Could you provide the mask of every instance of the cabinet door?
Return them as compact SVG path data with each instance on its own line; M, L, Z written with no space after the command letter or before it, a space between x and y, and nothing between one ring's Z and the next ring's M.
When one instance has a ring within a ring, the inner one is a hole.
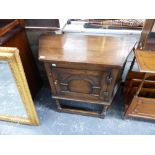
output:
M54 80L54 84L56 88L57 94L58 96L62 96L70 98L77 98L86 100L87 99L99 100L106 101L109 99L108 96L112 91L112 87L109 86L114 82L112 82L114 79L113 80L110 76L111 76L111 71L110 69L102 71L93 71L87 70L73 69L55 68L51 68ZM109 79L110 78L111 81L110 82Z

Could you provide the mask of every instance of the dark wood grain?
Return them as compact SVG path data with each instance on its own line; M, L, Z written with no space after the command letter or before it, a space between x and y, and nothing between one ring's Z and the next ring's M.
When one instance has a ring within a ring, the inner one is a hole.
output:
M94 65L100 64L98 65L120 66L122 67L129 53L133 47L135 43L135 40L124 39L121 37L112 37L94 36L74 35L65 34L63 35L45 35L40 38L39 45L39 59L42 60L60 62L66 62L90 64L96 64Z
M41 79L36 65L35 62L31 49L29 45L29 44L25 30L20 24L24 24L22 22L22 20L18 20L19 24L16 28L9 29L9 31L8 31L0 37L0 46L11 47L15 47L19 49L19 53L22 63L24 70L26 76L32 97L34 98L36 94L39 90L42 84L42 80Z

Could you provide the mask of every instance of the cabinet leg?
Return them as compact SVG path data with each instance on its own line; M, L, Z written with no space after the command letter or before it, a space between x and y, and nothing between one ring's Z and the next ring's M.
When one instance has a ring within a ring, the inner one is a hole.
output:
M61 111L62 109L60 103L60 102L57 98L56 101L56 103L58 111L62 112Z
M125 120L129 117L128 116L124 114L122 117L123 120Z
M128 118L128 115L126 110L123 115L123 118L124 120Z
M103 118L105 117L108 107L108 106L103 105L103 108L101 114L100 112L100 117Z

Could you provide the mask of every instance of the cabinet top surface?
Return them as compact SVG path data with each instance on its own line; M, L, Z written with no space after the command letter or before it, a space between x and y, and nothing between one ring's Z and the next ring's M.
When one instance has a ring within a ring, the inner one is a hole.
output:
M136 58L137 62L140 72L153 73L155 73L155 51L151 51L143 50L144 51L140 50L136 50L135 53Z
M45 61L65 62L82 63L91 64L102 65L119 66L123 66L124 63L128 55L134 46L136 42L137 41L129 38L121 37L99 36L90 36L73 34L53 35L49 34L51 35L44 35L40 37L39 42L39 59Z

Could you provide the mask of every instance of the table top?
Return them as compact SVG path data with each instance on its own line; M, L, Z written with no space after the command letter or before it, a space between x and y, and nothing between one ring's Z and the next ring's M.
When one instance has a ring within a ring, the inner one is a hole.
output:
M136 50L135 53L135 55L137 62L140 72L153 73L155 73L155 51L141 50Z
M127 38L122 37L102 36L79 35L77 34L61 34L57 35L47 34L42 36L41 36L39 40L39 59L45 61L65 62L82 63L94 64L103 65L118 66L122 67L124 64L128 55L134 46L136 42L135 40Z

